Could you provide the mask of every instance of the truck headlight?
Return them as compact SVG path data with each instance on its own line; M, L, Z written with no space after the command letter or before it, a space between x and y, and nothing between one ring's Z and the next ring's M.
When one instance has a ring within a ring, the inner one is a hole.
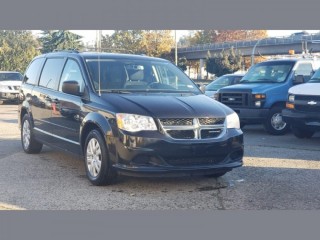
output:
M226 120L227 124L227 128L231 129L232 128L236 129L240 129L240 121L238 116L237 113L233 112L235 113L233 113L229 115L227 115Z
M253 97L256 99L265 99L266 97L266 95L264 94L253 94Z
M288 102L289 102L293 103L295 100L295 95L291 94L288 96Z
M215 100L219 101L219 93L214 93L213 98Z
M123 130L131 132L146 131L156 131L157 129L156 125L152 117L139 115L132 114L118 113L116 116L118 128L122 129Z

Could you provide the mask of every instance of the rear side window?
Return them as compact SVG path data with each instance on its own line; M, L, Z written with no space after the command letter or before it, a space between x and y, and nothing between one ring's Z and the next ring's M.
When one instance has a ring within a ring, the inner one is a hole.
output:
M39 59L35 59L29 66L25 73L24 79L23 80L24 82L29 84L36 85L38 81L38 75L40 71L42 66L45 59L43 58L37 58Z
M64 65L65 59L61 58L53 58L51 59L47 59L41 74L39 85L40 86L48 88L55 90L57 90L59 83L59 79Z

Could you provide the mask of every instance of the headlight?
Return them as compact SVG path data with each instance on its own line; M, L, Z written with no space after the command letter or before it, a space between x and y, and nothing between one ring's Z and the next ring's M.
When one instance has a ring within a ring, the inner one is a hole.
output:
M229 115L227 115L226 120L227 124L227 128L231 129L230 128L240 129L240 121L238 116L237 113L233 112L235 113L233 113Z
M253 97L256 99L265 99L266 97L266 95L264 94L253 94Z
M218 101L219 101L219 93L214 93L213 98L214 99Z
M295 100L295 95L290 94L288 97L288 101L293 103Z
M153 131L157 130L157 129L156 125L152 117L132 114L118 113L120 114L116 114L117 124L120 129L125 130L130 132L147 131Z

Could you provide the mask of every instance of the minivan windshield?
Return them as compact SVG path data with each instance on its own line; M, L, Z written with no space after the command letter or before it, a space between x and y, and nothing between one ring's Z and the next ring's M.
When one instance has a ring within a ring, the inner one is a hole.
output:
M127 93L130 92L145 92L149 91L154 92L165 92L192 93L199 94L201 93L197 86L179 69L169 62L152 60L124 59L117 58L113 59L107 58L86 58L85 60L90 76L93 85L96 91L107 92Z
M6 73L1 72L3 73L0 73L0 81L21 81L23 77L20 73L12 72L14 73L8 72L4 72Z
M320 83L320 70L317 70L309 81L309 83Z
M250 69L240 82L241 83L280 83L286 81L287 78L290 73L290 72L293 67L295 62L291 61L275 62L270 62L272 61L268 62L265 62L257 64L250 68Z

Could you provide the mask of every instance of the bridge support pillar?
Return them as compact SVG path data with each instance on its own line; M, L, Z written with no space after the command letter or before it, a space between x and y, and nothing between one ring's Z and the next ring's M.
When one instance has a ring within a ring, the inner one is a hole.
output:
M204 73L205 75L204 71L205 73L205 59L200 59L199 72L198 79L203 79L204 77Z

